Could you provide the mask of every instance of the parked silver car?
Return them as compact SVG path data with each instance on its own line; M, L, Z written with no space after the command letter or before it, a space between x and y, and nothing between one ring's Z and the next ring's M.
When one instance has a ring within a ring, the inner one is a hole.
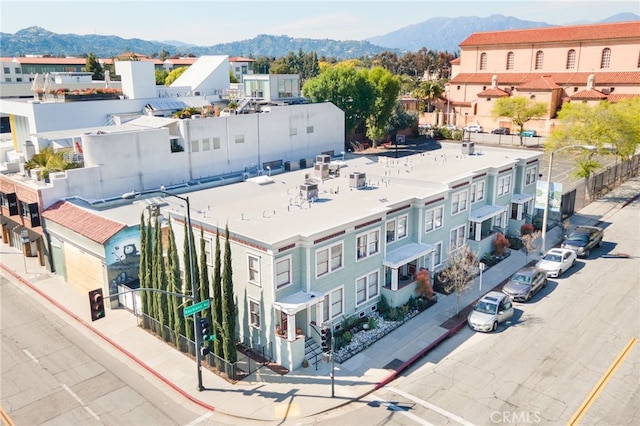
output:
M473 330L484 332L495 331L499 323L509 320L513 317L514 311L511 301L506 295L495 291L491 291L483 296L474 306L472 311L468 314L467 323Z
M515 273L503 287L502 292L512 300L517 301L528 301L531 299L532 295L547 285L547 276L546 271L536 267L524 267Z

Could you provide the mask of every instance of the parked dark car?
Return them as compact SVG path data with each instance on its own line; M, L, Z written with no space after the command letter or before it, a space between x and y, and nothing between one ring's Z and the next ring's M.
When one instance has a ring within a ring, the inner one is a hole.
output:
M510 132L509 128L505 127L500 127L491 131L492 134L496 134L509 135L510 133Z
M570 234L566 235L564 240L561 244L561 248L566 248L575 251L578 257L589 257L591 250L595 247L601 247L604 234L604 229L596 226L586 226L577 226Z
M546 271L536 267L527 266L522 268L514 274L504 286L502 292L508 296L512 300L525 302L530 300L533 294L534 294L547 285L547 276Z

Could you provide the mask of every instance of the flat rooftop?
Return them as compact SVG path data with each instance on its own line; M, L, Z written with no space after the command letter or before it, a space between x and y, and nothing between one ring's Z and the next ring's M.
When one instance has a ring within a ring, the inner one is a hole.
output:
M542 152L483 146L473 155L462 154L461 144L442 142L439 149L399 158L350 154L345 160L333 158L332 165L340 167L340 176L312 182L317 184L317 199L309 202L300 198L300 186L305 183L305 175L314 176L313 168L251 178L247 181L187 192L182 188L166 188L171 192L182 197L189 197L192 223L206 223L223 229L228 224L231 232L267 246L292 239L313 238L318 234L343 229L345 224L364 221L382 213L418 200L441 197L452 185L475 175L512 166L520 161L529 161L542 156ZM100 211L101 215L129 224L139 223L140 215L148 203L158 203L164 215L168 211L182 217L185 213L186 203L178 198L165 196L159 191L151 196L142 196L128 205ZM350 175L355 172L364 173L366 185L363 189L351 188Z

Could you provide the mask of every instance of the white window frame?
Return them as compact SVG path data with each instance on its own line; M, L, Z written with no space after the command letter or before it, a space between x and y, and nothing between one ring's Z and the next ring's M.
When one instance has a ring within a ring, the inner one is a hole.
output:
M356 261L361 260L376 254L380 252L380 229L376 228L359 234L356 237Z
M261 272L260 257L251 254L247 254L247 278L249 282L260 286L261 282L260 278ZM254 261L255 263L251 262Z
M497 195L498 197L506 195L510 193L511 191L511 178L512 178L511 174L500 177L498 180L498 184Z
M248 296L249 318L250 326L254 328L261 329L261 309L260 302L256 299L249 297Z
M360 306L376 298L380 293L380 272L376 270L357 278L355 282L355 299L356 307ZM359 299L360 294L364 295L364 297Z
M316 278L324 276L342 268L344 265L344 251L343 242L337 243L325 246L323 248L316 250L315 254L316 268ZM320 256L320 254L326 252L327 256L326 263L327 268L326 272L319 273L318 263ZM339 256L336 256L337 253L334 253L334 249L339 249ZM339 260L338 264L335 264L336 260Z
M276 259L275 264L275 284L277 290L289 286L292 282L292 273L291 268L292 264L290 256L284 258ZM284 265L286 267L281 272L280 270L280 265ZM285 280L281 282L281 280L284 276Z
M322 322L326 322L332 320L337 317L343 314L344 310L344 288L341 286L326 294L323 301Z
M465 190L457 192L452 195L451 204L451 216L464 212L468 209L468 191L466 188Z
M388 220L385 224L385 239L387 243L390 243L396 241L397 229L396 231L397 222L395 217L394 219ZM391 237L390 235L391 232Z
M480 181L472 183L471 188L471 203L474 203L485 200L485 193L486 185L485 181Z
M396 237L398 241L405 238L408 237L408 215L402 215L397 217Z
M461 225L461 226L451 229L450 234L450 239L449 243L450 247L449 247L451 251L457 250L463 246L466 242L466 225Z
M444 223L444 206L440 206L427 210L425 213L425 233L428 233L434 231L443 227ZM437 220L439 217L439 225Z
M203 238L205 244L204 245L204 249L206 256L206 261L207 265L212 267L214 259L213 258L212 248L213 246L213 242L212 238L205 238L207 237Z
M531 185L536 183L538 174L537 171L537 166L530 166L532 167L527 167L525 173L525 186Z
M443 245L442 241L440 241L433 244L434 248L433 257L434 267L441 265L443 261L442 250Z

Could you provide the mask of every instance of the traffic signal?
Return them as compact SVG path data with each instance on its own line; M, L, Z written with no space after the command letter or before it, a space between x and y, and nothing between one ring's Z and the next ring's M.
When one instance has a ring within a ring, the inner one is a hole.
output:
M200 323L201 339L203 341L208 341L209 339L209 335L210 331L209 326L210 328L209 322L207 318L201 318L199 319Z
M329 328L322 328L321 331L321 343L323 352L329 352L331 347L332 334Z
M105 311L104 304L103 293L102 289L97 289L89 292L90 308L91 318L93 322L105 316Z

